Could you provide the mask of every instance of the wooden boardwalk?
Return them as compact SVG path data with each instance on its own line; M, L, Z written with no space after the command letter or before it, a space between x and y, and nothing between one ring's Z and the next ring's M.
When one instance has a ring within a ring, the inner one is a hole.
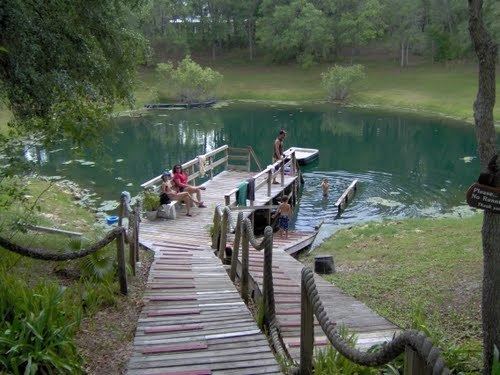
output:
M207 189L202 196L208 208L193 208L191 217L184 216L184 209L181 209L176 220L145 221L141 223L140 243L155 251L155 259L152 265L144 298L144 306L139 319L132 356L128 366L128 374L198 375L207 374L275 374L281 371L269 347L266 337L261 333L219 259L214 255L208 229L212 222L215 205L224 202L224 193L232 189L252 174L248 172L224 171L205 184ZM277 185L273 189L276 194L281 190Z
M203 197L207 208L192 208L192 217L187 217L183 208L175 220L142 221L140 228L140 243L156 252L152 265L134 342L133 353L128 365L128 374L196 375L213 374L280 374L280 369L264 335L258 328L252 316L229 277L219 258L215 256L209 232L213 222L215 208L217 204L233 205L238 185L251 177L256 187L255 199L250 202L253 206L264 206L272 203L272 199L282 194L285 189L296 193L297 181L294 172L285 175L284 163L278 173L274 165L257 174L250 173L251 149L246 156L233 156L233 159L247 161L247 167L238 166L215 175L213 169L231 161L227 145L202 156L212 167ZM274 236L273 273L277 318L285 345L292 358L298 361L300 349L300 285L302 264L284 251L297 245L312 233L291 233L287 240ZM336 324L343 324L358 334L358 347L366 348L391 339L398 330L396 326L376 314L366 306L316 275L318 289L329 315ZM249 273L259 288L262 284L263 254L250 246ZM200 159L193 159L182 166L190 169L190 180L202 175L194 170ZM318 348L326 345L327 341L320 327L316 325L315 343ZM244 216L249 217L255 209L250 207L243 209ZM147 187L159 181L157 177L141 186ZM282 184L270 184L275 176ZM225 151L225 157L217 159L216 155ZM238 216L234 211L233 220Z

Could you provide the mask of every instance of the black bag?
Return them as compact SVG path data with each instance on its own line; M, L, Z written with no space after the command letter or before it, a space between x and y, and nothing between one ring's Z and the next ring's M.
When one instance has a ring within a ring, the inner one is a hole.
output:
M161 193L160 196L160 205L167 204L171 203L171 201L170 199L166 193Z

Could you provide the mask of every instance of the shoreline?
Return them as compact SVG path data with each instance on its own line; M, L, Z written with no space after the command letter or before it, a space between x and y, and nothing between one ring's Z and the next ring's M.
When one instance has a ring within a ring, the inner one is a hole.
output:
M219 109L236 103L242 103L262 105L281 105L290 106L313 105L326 105L330 104L336 106L344 108L364 109L369 110L380 110L405 115L415 115L419 117L433 118L437 120L449 120L459 122L470 125L474 125L474 121L473 117L463 118L451 115L445 113L422 109L418 109L407 107L390 106L384 105L355 102L333 102L322 99L296 100L279 100L257 99L246 99L242 98L236 99L231 98L229 99L221 99L213 106L205 109ZM139 117L150 110L143 107L137 107L132 109L113 112L111 116L116 117L126 116L129 117ZM494 122L495 129L500 133L500 118ZM175 110L173 109L164 109L167 110Z

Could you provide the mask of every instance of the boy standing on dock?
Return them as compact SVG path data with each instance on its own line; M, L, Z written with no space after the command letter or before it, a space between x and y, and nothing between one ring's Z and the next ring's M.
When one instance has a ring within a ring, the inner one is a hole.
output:
M284 194L276 212L273 216L273 218L280 214L278 221L279 230L280 238L284 235L287 240L288 237L289 221L292 214L292 208L288 201L288 196Z

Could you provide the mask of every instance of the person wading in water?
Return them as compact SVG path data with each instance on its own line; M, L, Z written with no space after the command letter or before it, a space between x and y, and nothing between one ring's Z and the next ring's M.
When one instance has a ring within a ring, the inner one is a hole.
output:
M273 164L279 160L284 157L283 152L283 144L284 140L286 137L286 131L282 128L279 132L278 136L275 140L274 142L273 153ZM280 183L276 181L276 175L273 180L273 184L278 184Z

